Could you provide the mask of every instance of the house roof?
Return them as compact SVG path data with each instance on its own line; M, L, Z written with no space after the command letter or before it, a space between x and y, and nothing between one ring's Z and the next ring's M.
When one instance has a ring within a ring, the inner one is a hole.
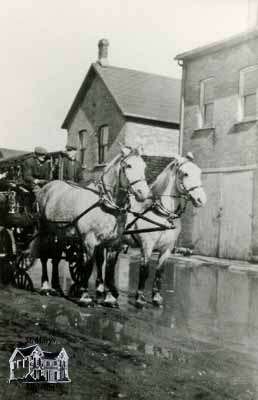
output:
M16 351L20 352L24 357L29 356L36 348L37 347L41 350L40 346L36 344L37 345L34 345L22 348L16 348L15 352ZM42 351L43 354L46 359L52 359L50 360L57 358L60 353L60 351L58 352L52 352Z
M23 155L29 152L24 151L5 148L0 148L0 160L7 159L11 158L12 157Z
M52 359L50 360L55 359L56 359L60 353L61 352L49 352L43 351L43 353L46 359Z
M23 356L27 356L31 354L36 347L38 347L38 345L31 345L33 346L29 346L24 348L17 348L17 349Z
M145 156L141 157L143 158L146 164L146 179L148 184L150 184L154 182L154 181L157 177L166 167L172 160L173 159L172 157L152 156Z
M126 117L134 117L156 121L175 124L179 124L180 95L181 87L181 81L177 79L140 71L112 66L106 66L104 67L97 63L93 63L82 84L62 125L62 128L66 129L74 113L83 99L88 86L88 81L93 70L102 80L115 101L122 114Z
M175 60L187 60L195 58L208 53L215 52L221 49L225 48L229 48L234 46L256 38L258 37L258 30L250 30L241 33L237 35L232 36L229 38L219 41L208 44L194 49L180 54L175 57Z

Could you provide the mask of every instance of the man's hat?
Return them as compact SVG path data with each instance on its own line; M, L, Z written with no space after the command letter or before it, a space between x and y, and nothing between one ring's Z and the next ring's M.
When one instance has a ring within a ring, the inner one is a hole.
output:
M68 151L75 150L76 152L77 148L75 145L66 145L66 150Z
M34 150L35 154L40 155L47 155L47 153L48 153L46 149L40 146L36 146Z

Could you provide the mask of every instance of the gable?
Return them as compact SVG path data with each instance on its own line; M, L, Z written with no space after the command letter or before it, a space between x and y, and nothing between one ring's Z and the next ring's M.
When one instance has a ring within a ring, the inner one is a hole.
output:
M10 358L9 361L10 362L24 359L25 358L22 354L18 349L16 349Z
M64 129L68 129L74 115L82 104L93 80L98 76L104 84L111 101L116 105L117 110L125 117L135 117L164 123L179 124L181 80L158 75L124 68L112 67L114 66L103 67L96 63L91 66L71 106L61 127ZM96 100L102 101L103 99L96 94Z

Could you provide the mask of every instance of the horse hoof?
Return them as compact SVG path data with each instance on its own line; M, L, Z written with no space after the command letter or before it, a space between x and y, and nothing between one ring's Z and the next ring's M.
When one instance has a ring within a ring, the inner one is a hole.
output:
M62 297L63 296L63 292L61 288L51 288L50 290L50 294L51 296L55 296Z
M87 307L91 306L93 304L93 300L89 295L88 293L84 293L81 297L79 301L79 304Z
M161 295L160 296L160 292L159 294L158 292L154 294L152 298L152 304L156 307L161 307L163 304L163 299Z
M46 289L42 288L40 290L40 294L44 296L50 296L50 289Z
M119 306L117 299L110 293L109 292L104 300L103 304L105 307L118 308Z
M103 284L99 284L96 289L96 296L99 297L103 297L104 293L105 293L105 289Z
M140 309L144 308L146 306L147 302L144 295L143 294L139 294L139 292L136 296L135 306Z

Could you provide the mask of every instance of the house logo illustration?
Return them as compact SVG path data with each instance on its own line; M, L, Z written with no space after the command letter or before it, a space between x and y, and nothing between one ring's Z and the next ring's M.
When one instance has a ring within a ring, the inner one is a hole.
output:
M10 372L9 383L15 382L28 383L39 383L43 382L48 383L67 383L71 382L68 373L68 362L69 358L64 348L62 348L60 352L48 352L41 349L39 345L36 344L31 346L15 349L10 359L9 358Z

